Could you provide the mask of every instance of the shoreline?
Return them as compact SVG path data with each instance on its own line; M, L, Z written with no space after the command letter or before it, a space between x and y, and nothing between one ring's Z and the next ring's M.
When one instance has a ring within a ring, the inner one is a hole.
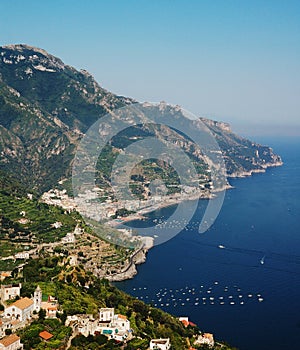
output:
M125 217L112 220L105 223L107 225L113 225L111 226L117 229L116 225L117 226L134 220L141 220L147 217L145 215L157 210L164 208L170 207L179 203L183 201L188 201L206 199L211 199L215 197L214 194L222 191L226 191L235 188L228 183L224 188L218 190L203 196L200 194L195 194L186 198L179 197L175 198L171 201L164 201L160 203L156 206L152 206L148 208L144 208L137 212L131 215ZM153 246L149 247L145 247L139 248L137 252L141 253L143 250L142 258L136 261L132 260L130 263L122 272L114 274L113 276L107 276L106 278L113 282L120 282L128 279L132 279L138 272L136 266L146 262L146 256L148 252ZM261 169L254 169L248 172L235 173L227 176L227 178L244 178L252 176L254 174L265 173L267 169L274 167L278 167L284 164L281 160L281 162L272 163L268 163Z
M150 205L146 206L127 216L103 222L105 226L119 230L118 226L123 225L131 221L147 219L146 218L148 214L158 210L176 205L184 201L191 201L204 199L208 200L214 198L219 192L234 188L229 182L221 189L210 191L206 190L182 194L176 194L170 195L162 200L153 203L153 200ZM133 278L138 272L136 266L145 262L148 251L154 246L154 237L142 237L148 241L134 251L131 256L129 262L122 269L122 270L112 275L101 275L102 278L106 278L111 281L122 281ZM42 200L47 203L61 207L68 210L77 210L77 206L73 198L70 198L64 190L61 194L58 190L51 190L56 196L54 200L51 197L51 192L47 192L42 196ZM245 178L257 173L265 173L268 168L283 166L283 161L278 161L273 163L268 163L261 165L259 169L254 169L247 171L243 171L237 172L227 175L227 179L234 178ZM60 194L62 198L56 199Z

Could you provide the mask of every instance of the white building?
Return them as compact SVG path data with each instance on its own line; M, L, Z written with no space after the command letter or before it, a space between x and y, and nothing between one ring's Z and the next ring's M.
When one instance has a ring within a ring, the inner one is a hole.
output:
M118 341L124 341L132 338L132 332L130 328L130 321L124 316L119 314L115 315L114 312L114 308L101 308L99 311L99 318L94 319L92 315L78 315L68 316L66 322L66 326L71 326L73 330L86 336L90 334L93 335L97 332L102 334L106 336L110 339L114 339Z
M1 300L4 301L10 300L15 298L20 295L21 286L20 282L19 284L1 285Z
M150 342L150 350L166 350L170 349L171 345L170 343L170 339L168 338L164 339L152 339Z
M127 318L126 316L118 314L119 315L115 315L113 320L111 323L111 327L118 329L119 332L128 332L130 329L130 322Z
M35 290L33 298L34 304L34 311L39 312L41 308L42 298L42 291L40 287L38 285L36 289L37 290Z
M29 255L30 256L28 252L21 252L16 254L15 255L15 259L29 259Z
M101 308L99 312L99 321L105 323L110 323L114 318L114 308Z
M58 229L59 228L63 225L62 224L61 222L56 222L52 224L51 223L51 227Z
M12 331L12 325L10 319L0 318L0 338L4 337L5 336L5 332L7 329L11 329Z
M207 333L203 333L201 336L200 334L194 344L197 345L208 345L209 347L213 347L214 345L214 341L213 334Z
M118 329L118 332L125 333L129 331L130 329L130 322L127 318L126 316L119 314L115 315L114 312L114 308L101 308L99 312L99 325L101 329L101 326L112 330Z
M86 338L89 334L94 335L97 329L98 323L98 321L90 314L76 314L78 315L68 316L66 322L66 326L70 326L74 329L73 330L85 336Z
M23 349L23 344L21 344L20 339L16 334L12 334L0 340L0 350L16 350Z
M42 300L41 305L41 309L45 310L46 312L46 318L56 318L59 306L58 300L53 297L49 295L48 298L48 300L44 302Z
M82 230L78 224L77 224L75 228L73 233L75 234L73 235L79 235L83 233L83 228Z
M34 310L34 301L26 297L18 300L7 307L5 309L4 313L4 317L9 318L12 320L16 320L23 321L31 319L31 316Z
M75 237L73 233L67 233L65 237L62 238L62 243L68 244L69 243L74 243L75 241Z
M87 337L89 334L94 335L98 324L97 322L98 321L94 319L92 315L82 315L80 319L78 320L78 324L77 328L78 332Z
M75 266L78 265L78 259L76 255L70 255L70 259L69 262L71 266Z

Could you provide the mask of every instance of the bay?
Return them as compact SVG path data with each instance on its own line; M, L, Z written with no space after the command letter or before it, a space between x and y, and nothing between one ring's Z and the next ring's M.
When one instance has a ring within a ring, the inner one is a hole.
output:
M149 251L146 263L138 267L138 274L134 279L116 283L119 288L176 316L187 316L203 330L213 333L216 338L227 342L243 350L294 349L300 341L300 175L300 139L268 140L264 143L270 144L283 159L284 163L283 167L271 168L263 174L256 174L244 179L229 179L233 189L227 191L222 209L214 225L204 234L198 234L198 225L208 202L204 200L199 201L197 211L187 228L168 242L154 247ZM162 217L168 217L175 209L170 207L161 209L148 215L147 224L152 224ZM191 202L186 202L182 215L191 206ZM138 221L133 223L138 227L146 223Z

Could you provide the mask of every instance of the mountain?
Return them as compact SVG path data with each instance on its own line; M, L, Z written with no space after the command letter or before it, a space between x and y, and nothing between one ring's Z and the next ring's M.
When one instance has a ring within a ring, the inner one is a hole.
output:
M41 193L54 187L61 179L70 177L72 161L78 144L84 134L95 121L118 108L137 103L133 99L116 95L102 88L86 70L79 71L63 63L60 59L53 56L41 49L25 45L9 45L0 48L0 169L9 173L29 188ZM263 171L266 167L281 164L281 159L268 147L259 145L232 133L228 124L213 121L203 118L199 119L209 128L219 143L226 163L227 171L229 176L241 176L256 171ZM202 153L194 151L191 141L182 135L169 130L168 135L171 139L180 138L176 142L182 144L185 151L192 157L200 172L206 173L207 167ZM119 152L133 134L129 132L113 142L107 150L106 160L114 161L114 154ZM100 159L98 166L99 173L98 180L99 185L106 187L110 186L108 173L111 169L111 162L102 163ZM155 164L152 170L152 175L147 177L143 171L137 175L142 175L143 182L151 180L153 172L157 172L158 165L169 178L173 171L163 164ZM145 127L134 131L145 136L156 134L155 130ZM146 189L137 182L135 188L137 193L142 195ZM170 109L175 113L180 113L180 109L163 104L164 108Z
M112 110L132 102L132 100L117 96L101 88L86 71L79 72L43 50L24 45L13 45L0 48L0 131L1 135L0 148L0 168L22 176L17 176L22 182L41 190L47 189L57 182L62 176L68 174L69 167L76 146L84 131L97 119Z

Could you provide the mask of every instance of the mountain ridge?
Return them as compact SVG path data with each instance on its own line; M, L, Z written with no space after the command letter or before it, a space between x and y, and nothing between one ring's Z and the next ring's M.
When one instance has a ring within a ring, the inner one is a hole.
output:
M62 179L71 177L71 165L78 144L84 134L93 123L108 113L112 114L114 110L138 102L134 99L116 95L103 88L98 84L90 73L84 70L79 71L42 49L23 44L0 46L0 168L17 176L21 182L41 193L52 188ZM268 147L259 145L234 134L227 123L215 121L204 118L199 118L210 130L220 145L226 164L228 176L241 176L256 171L263 171L266 167L281 164L281 159ZM203 158L198 154L189 154L195 158L195 162L203 166ZM172 107L168 105L176 113L180 113L180 107ZM191 149L191 144L185 140L186 149ZM167 105L162 103L158 108ZM112 147L118 151L119 147Z

